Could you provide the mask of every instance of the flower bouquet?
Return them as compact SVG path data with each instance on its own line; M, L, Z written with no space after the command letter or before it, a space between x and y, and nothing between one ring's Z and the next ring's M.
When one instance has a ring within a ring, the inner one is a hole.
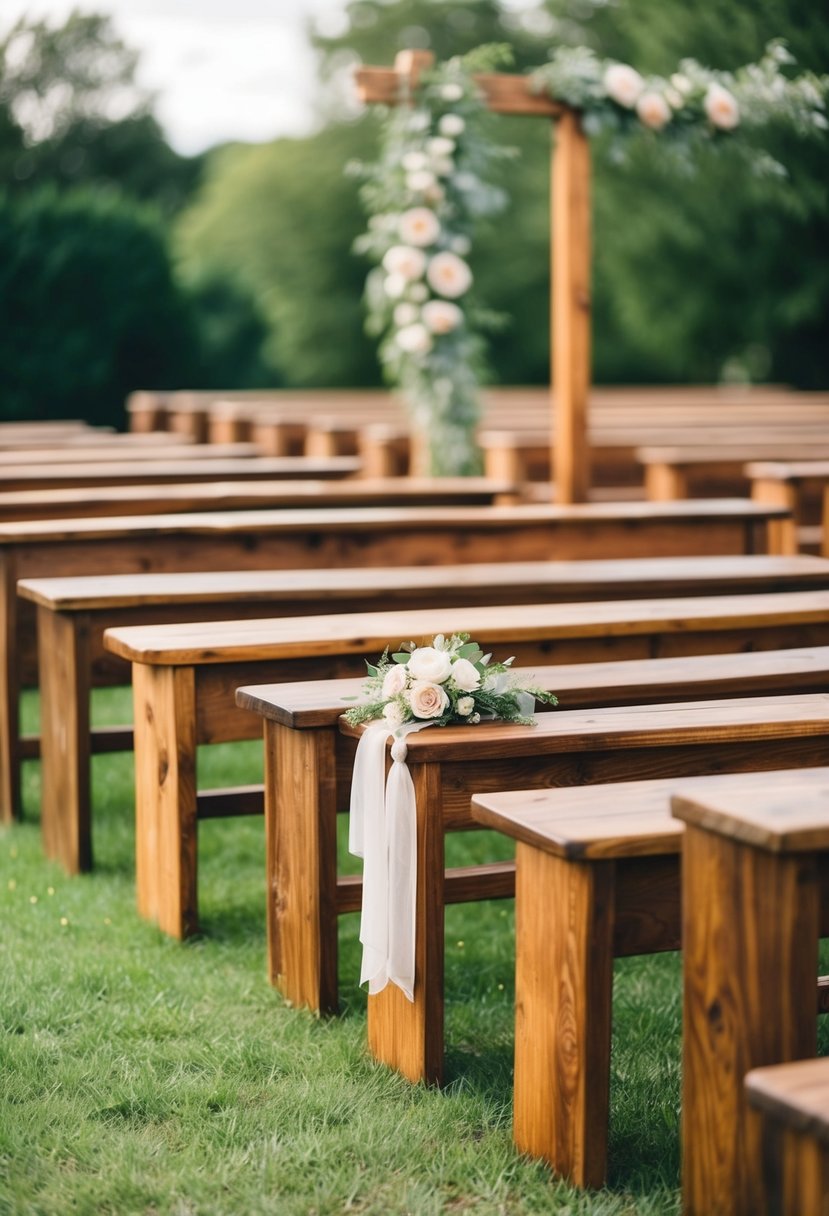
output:
M429 645L419 647L413 642L404 643L397 652L390 654L387 647L376 665L367 664L369 676L364 686L365 700L348 710L344 716L351 726L382 719L391 731L407 723L442 725L474 725L486 718L530 725L534 723L532 712L536 700L549 705L557 705L557 698L547 691L531 686L522 686L510 669L513 658L498 663L465 633L446 637L439 633Z

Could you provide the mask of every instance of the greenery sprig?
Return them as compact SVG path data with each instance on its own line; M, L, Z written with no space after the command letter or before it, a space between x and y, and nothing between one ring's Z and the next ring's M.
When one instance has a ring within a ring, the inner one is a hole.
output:
M481 461L474 434L480 417L480 386L486 374L484 332L499 324L500 317L475 303L473 277L468 260L479 223L503 210L508 195L490 180L493 163L514 152L493 142L486 131L490 117L471 76L473 72L505 65L508 51L501 47L480 48L469 57L454 59L422 74L415 89L385 115L379 161L355 169L363 179L360 195L369 217L367 231L354 246L376 263L366 281L367 330L380 338L379 355L387 380L401 391L417 429L428 448L431 474L448 476L480 473Z

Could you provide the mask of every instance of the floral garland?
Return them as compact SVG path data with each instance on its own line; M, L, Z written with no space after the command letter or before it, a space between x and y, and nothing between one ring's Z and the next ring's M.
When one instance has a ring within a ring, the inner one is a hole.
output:
M482 330L497 324L498 316L475 306L472 271L467 260L478 221L501 212L507 201L506 193L486 180L492 162L513 152L490 141L484 129L489 116L473 80L469 60L454 59L423 75L409 105L393 108L386 119L379 162L356 169L365 180L360 194L369 216L368 231L355 242L356 251L368 254L377 264L366 281L367 330L380 338L379 356L389 383L399 387L429 453L429 471L437 477L480 473L480 456L474 438L480 415L479 386L485 372Z
M356 168L364 180L360 196L369 215L368 230L354 245L376 263L366 279L367 330L380 338L379 355L388 382L400 389L430 455L429 470L436 477L480 473L481 459L474 436L480 414L479 387L484 375L484 330L500 320L474 304L472 271L467 260L478 220L500 213L508 201L504 191L486 180L493 161L514 151L491 143L485 129L487 111L471 73L508 64L509 47L485 47L424 73L406 105L391 108L386 119L379 162ZM696 153L704 146L740 151L756 172L786 176L784 166L740 135L773 123L783 124L801 135L826 132L829 77L806 73L791 79L780 70L794 61L782 41L769 42L762 60L733 72L711 70L687 58L669 78L643 76L630 65L600 59L589 48L556 48L548 64L530 75L530 87L580 110L586 135L610 134L609 157L621 161L630 136L658 132L686 168L692 169Z
M782 40L770 41L761 60L732 72L710 70L692 59L683 59L671 77L644 77L631 65L600 59L589 48L556 48L549 63L531 75L531 87L582 111L582 127L588 136L611 133L611 157L617 161L625 158L622 138L649 130L669 137L672 148L690 168L693 154L705 145L727 147L746 156L756 172L786 176L786 169L765 151L733 137L775 122L787 125L801 136L825 131L828 126L824 103L829 87L829 79L808 72L791 79L780 69L795 62Z
M533 698L551 706L558 703L555 696L541 689L523 686L510 672L513 659L493 663L491 654L485 654L480 646L464 633L445 638L442 634L437 635L430 646L417 647L413 642L403 644L399 651L390 656L387 648L376 665L367 664L369 676L364 686L365 701L347 711L343 717L353 726L382 719L392 732L406 723L475 725L485 718L532 725Z

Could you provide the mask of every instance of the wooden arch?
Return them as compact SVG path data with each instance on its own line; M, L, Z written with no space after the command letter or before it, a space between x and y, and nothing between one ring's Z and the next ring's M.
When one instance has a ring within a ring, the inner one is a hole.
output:
M578 111L530 90L527 77L507 74L481 74L474 77L490 110L500 113L544 117L553 121L553 138L551 196L551 460L554 500L563 503L587 501L590 481L587 429L587 400L590 382L590 268L591 264L590 213L590 156L588 143L581 128ZM364 103L398 104L404 92L402 82L413 88L420 74L434 63L431 51L405 51L398 54L393 68L363 67L356 70L357 94Z

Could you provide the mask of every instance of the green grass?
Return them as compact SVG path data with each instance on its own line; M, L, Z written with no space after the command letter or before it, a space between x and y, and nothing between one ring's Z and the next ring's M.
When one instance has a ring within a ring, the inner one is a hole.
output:
M101 756L94 761L95 873L71 880L42 858L37 820L38 768L25 766L27 821L0 835L0 1216L103 1213L115 1216L213 1216L473 1213L488 1216L554 1213L558 1216L647 1216L677 1212L680 1019L680 967L675 955L619 963L616 978L609 1187L586 1196L556 1181L545 1167L516 1154L510 1137L513 1000L512 904L495 902L447 910L447 1086L441 1091L413 1086L369 1060L365 1048L365 999L356 982L359 961L356 916L342 918L339 1017L324 1020L288 1007L265 980L263 832L259 820L212 821L200 827L200 892L203 934L186 945L168 940L134 913L131 756ZM230 784L259 779L262 747L255 743L205 749L199 764L203 784ZM502 855L507 843L475 832L452 841L453 863ZM116 692L96 694L98 720L124 720L125 697ZM30 728L36 709L30 700L23 709Z

